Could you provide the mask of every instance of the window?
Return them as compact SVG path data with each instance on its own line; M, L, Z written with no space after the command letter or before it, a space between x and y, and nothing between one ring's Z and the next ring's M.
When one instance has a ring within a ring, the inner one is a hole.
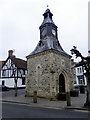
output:
M82 73L82 70L80 66L80 73Z
M82 85L83 85L83 80L79 80L79 84Z
M79 72L79 68L77 68L78 74Z
M36 67L36 82L38 83L36 83L38 87L40 87L41 79L41 65L39 63Z
M5 76L6 74L6 70L2 70L2 76Z
M2 81L2 85L5 85L5 81Z
M25 85L25 78L22 78L22 85Z
M25 70L23 70L23 75L25 75Z
M38 66L38 87L40 84L40 66Z
M75 79L74 84L77 84L76 80Z

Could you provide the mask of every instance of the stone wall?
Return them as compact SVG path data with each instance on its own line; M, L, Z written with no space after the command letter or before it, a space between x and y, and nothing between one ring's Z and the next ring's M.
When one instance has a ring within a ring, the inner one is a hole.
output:
M70 85L72 77L70 71L71 71L70 68L70 59L69 57L54 51L46 51L41 53L40 53L29 57L27 60L27 69L26 86L26 96L33 95L33 92L36 91L37 91L37 95L39 96L46 97L56 96L56 95L59 91L59 77L61 73L64 75L65 79L65 86L66 92L69 91L70 91ZM38 65L40 68L40 82L38 85Z

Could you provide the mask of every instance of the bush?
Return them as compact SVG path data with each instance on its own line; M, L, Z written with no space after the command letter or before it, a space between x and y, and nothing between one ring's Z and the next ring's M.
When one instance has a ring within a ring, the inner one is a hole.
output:
M78 97L79 95L79 91L77 90L72 90L74 91L70 91L70 96L73 97Z
M57 100L61 100L65 101L66 99L66 93L58 93L56 96Z

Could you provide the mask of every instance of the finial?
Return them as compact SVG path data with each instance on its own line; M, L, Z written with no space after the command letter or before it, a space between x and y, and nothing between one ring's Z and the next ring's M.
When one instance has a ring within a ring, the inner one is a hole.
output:
M50 5L47 5L47 9L49 6Z

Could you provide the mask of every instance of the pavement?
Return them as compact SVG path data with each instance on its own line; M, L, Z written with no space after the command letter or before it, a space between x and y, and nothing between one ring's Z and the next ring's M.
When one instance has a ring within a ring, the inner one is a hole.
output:
M15 90L11 90L3 92L2 93L2 97L0 97L0 101L5 102L15 103L19 104L23 104L35 107L41 107L55 109L73 109L84 110L88 111L88 109L84 107L84 104L86 100L86 94L79 94L79 97L71 97L71 106L67 106L67 105L66 101L59 101L55 100L57 101L54 100L50 101L49 99L39 98L37 98L37 103L33 103L33 97L25 97L25 89L22 89L18 90L18 95L16 97L14 96L15 92Z

